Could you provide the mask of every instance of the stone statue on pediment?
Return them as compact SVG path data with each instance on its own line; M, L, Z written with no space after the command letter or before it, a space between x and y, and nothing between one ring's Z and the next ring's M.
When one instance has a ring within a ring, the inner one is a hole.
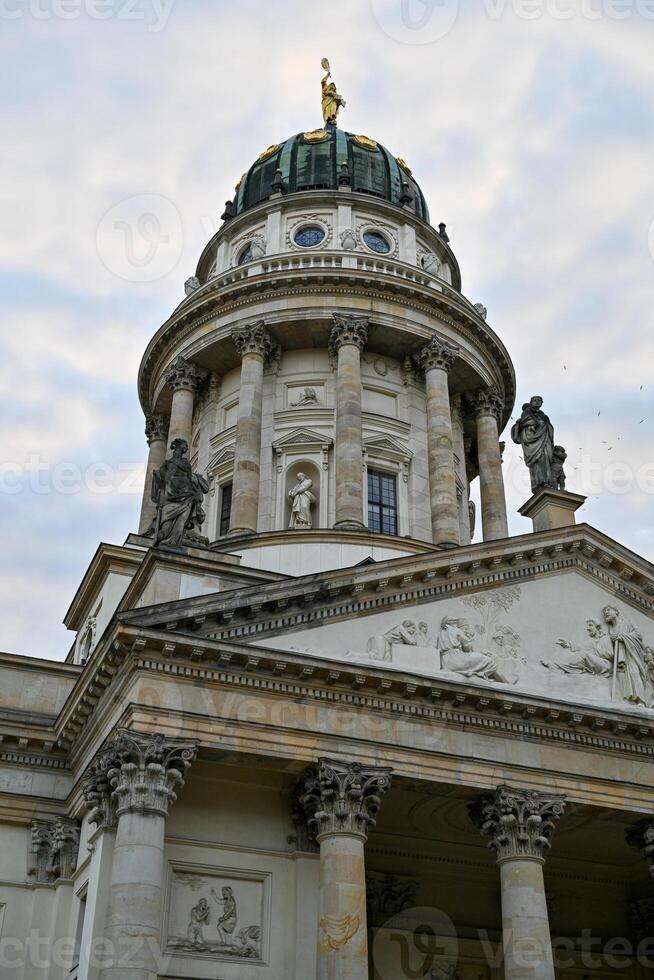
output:
M153 545L178 548L182 546L202 546L209 541L198 533L205 519L205 513L202 505L204 496L209 491L209 485L203 476L193 473L188 457L188 442L183 439L175 439L171 444L171 455L153 475L152 488L152 499L157 508L152 533Z
M522 406L522 414L512 427L511 436L514 443L521 446L525 463L530 471L531 487L533 494L542 487L551 487L557 489L552 470L554 454L554 430L549 418L542 410L543 398L537 395L532 397L529 402Z

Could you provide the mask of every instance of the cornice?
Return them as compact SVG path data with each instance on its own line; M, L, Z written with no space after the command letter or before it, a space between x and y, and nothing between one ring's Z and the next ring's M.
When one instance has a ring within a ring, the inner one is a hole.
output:
M123 621L150 627L193 631L198 618L202 616L202 631L215 638L240 640L251 636L303 628L309 624L369 613L391 605L414 604L500 585L513 584L546 574L575 569L604 585L630 605L650 615L654 612L654 571L653 566L585 524L568 528L481 543L443 552L427 546L426 553L395 558L369 565L328 571L221 595L202 596L123 613Z
M515 374L508 352L498 337L464 297L449 287L434 290L433 286L376 270L305 266L293 262L293 256L280 256L278 260L270 259L271 271L251 276L241 272L217 278L213 287L205 291L192 307L179 310L164 324L151 340L142 360L139 372L139 396L145 413L151 410L151 380L196 329L216 317L259 303L267 298L278 300L284 296L319 295L372 298L389 301L435 317L474 344L481 344L492 363L499 365L499 375L506 402L504 423L508 417L515 397ZM416 342L429 339L430 330L415 335ZM276 268L287 258L288 268ZM225 337L231 328L225 325Z
M66 750L79 741L117 671L147 672L205 687L212 685L266 693L275 696L334 704L420 720L515 739L551 742L588 750L654 759L654 720L631 715L621 709L606 709L555 702L550 698L491 689L372 666L345 662L175 632L116 625L110 647L85 678L58 727L59 744Z

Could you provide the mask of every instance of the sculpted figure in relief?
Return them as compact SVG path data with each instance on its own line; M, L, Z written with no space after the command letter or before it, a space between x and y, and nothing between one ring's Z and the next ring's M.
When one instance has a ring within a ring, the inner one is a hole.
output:
M466 678L475 677L501 683L509 683L508 679L501 673L496 662L492 657L474 650L474 633L466 620L446 616L442 619L436 641L436 649L440 654L442 670L463 674Z
M315 497L311 491L314 482L303 473L298 471L297 478L297 482L293 488L289 491L289 497L292 502L290 528L298 529L312 527L312 519L311 510L316 501Z
M193 907L190 914L190 920L188 928L188 938L191 943L196 946L203 946L205 942L203 930L203 926L209 924L210 911L210 907L206 898L201 898L196 906Z
M650 705L653 697L651 674L654 663L654 652L644 644L641 632L629 619L614 606L608 605L602 610L603 624L591 618L585 623L589 641L581 648L564 639L558 639L557 644L577 655L572 660L561 662L540 661L550 670L558 670L568 674L582 673L608 677L610 684L611 699L623 700L633 704Z
M297 407L314 404L318 404L318 397L314 388L310 387L305 387L296 401L290 403L290 407Z

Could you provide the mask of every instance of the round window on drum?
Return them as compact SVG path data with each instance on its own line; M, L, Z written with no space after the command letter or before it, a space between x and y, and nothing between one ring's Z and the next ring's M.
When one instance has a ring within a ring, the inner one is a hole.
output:
M366 246L373 251L382 254L388 254L391 250L390 244L387 238L381 233L377 231L368 231L363 234L363 240Z
M296 232L294 238L295 244L301 247L306 248L314 247L320 244L325 238L325 232L322 227L315 225L311 225L303 227Z

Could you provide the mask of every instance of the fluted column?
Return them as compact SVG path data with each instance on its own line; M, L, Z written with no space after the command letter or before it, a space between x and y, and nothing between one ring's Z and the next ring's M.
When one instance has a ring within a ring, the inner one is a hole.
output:
M298 788L296 797L304 811L310 832L320 844L319 920L317 962L317 980L368 980L368 958L364 845L367 839L368 828L374 825L383 794L388 790L391 780L391 769L363 766L357 763L344 763L322 758L318 765L305 772Z
M508 530L506 504L499 439L499 425L504 405L503 400L497 388L490 387L478 392L473 400L476 419L483 539L492 540L508 537Z
M335 476L336 486L335 509L335 527L356 530L365 527L363 511L363 465L361 359L361 352L367 343L369 322L367 317L334 313L335 324L331 332L329 345L330 353L337 356L335 432Z
M200 384L207 376L207 372L180 355L176 359L168 370L165 376L166 383L173 391L168 437L169 446L177 438L183 439L191 446L193 412L195 395Z
M654 819L645 817L627 829L626 834L627 843L638 851L648 864L650 874L654 879Z
M183 777L195 756L196 746L159 735L146 735L122 731L107 749L85 785L86 800L91 809L90 820L101 825L116 825L116 836L111 870L104 936L106 942L104 964L99 973L100 980L150 980L159 975L161 964L159 938L162 922L164 883L164 848L165 822L169 808L176 798L175 791L183 785Z
M166 457L168 425L168 420L160 415L146 415L145 433L149 448L139 526L139 533L144 533L152 525L156 512L156 506L152 499L152 488L153 472L161 466Z
M434 544L443 549L457 547L460 543L460 533L453 447L453 434L448 382L448 372L459 350L435 336L419 353L417 359L425 373L427 412L427 437L432 530Z
M565 797L521 790L500 786L494 794L482 798L471 807L470 813L473 821L484 836L489 838L489 847L495 851L500 869L505 980L554 980L555 976L543 874L543 866L554 826L564 812Z
M260 486L260 468L262 424L263 378L264 367L274 348L272 340L262 320L254 324L234 329L231 334L241 360L241 370L235 448L230 530L230 534L257 532Z

